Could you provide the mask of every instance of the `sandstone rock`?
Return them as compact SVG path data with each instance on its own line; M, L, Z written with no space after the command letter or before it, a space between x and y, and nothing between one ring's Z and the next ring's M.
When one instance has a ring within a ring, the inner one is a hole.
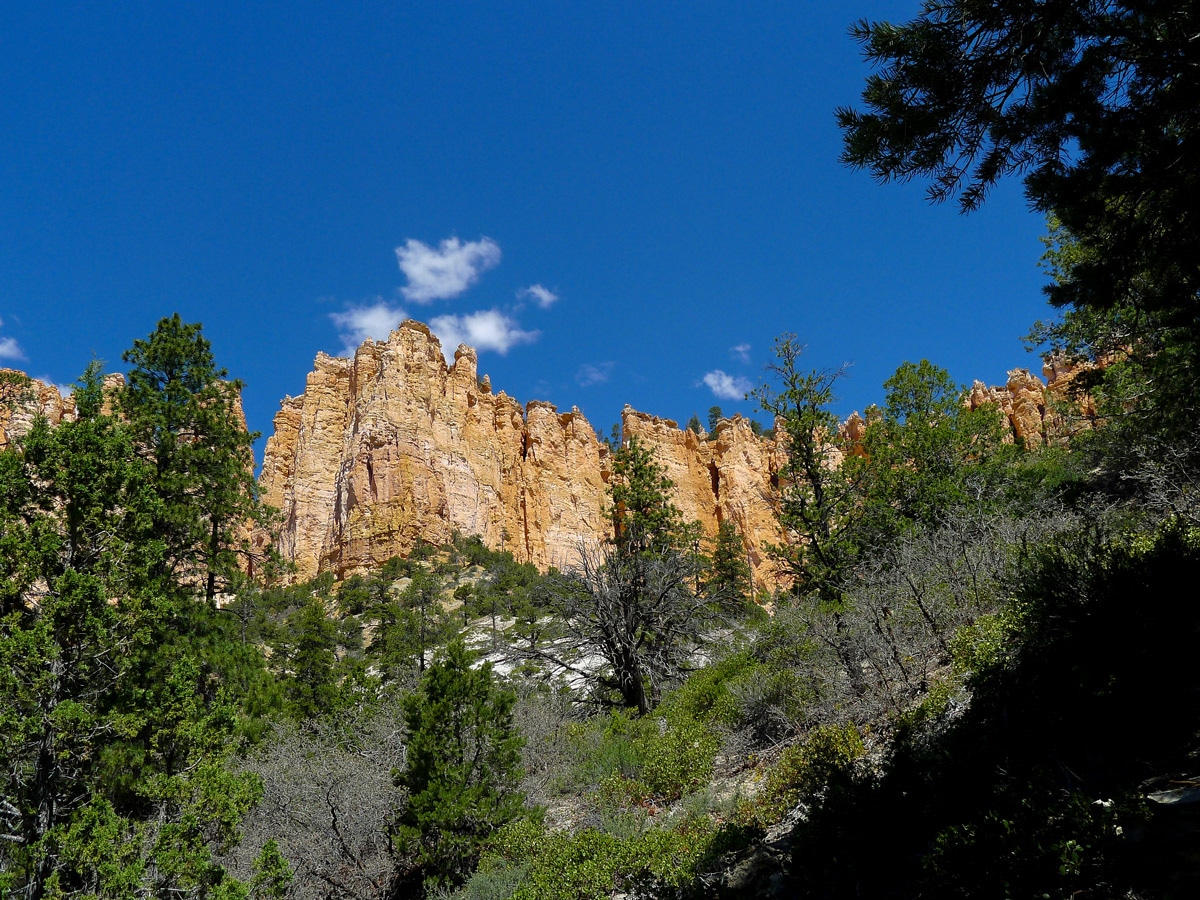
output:
M967 399L968 407L975 409L984 404L996 405L1008 419L1011 430L1007 440L1021 440L1027 447L1034 448L1061 441L1072 433L1088 427L1097 414L1091 397L1071 391L1072 381L1091 366L1073 364L1061 357L1049 357L1043 366L1044 382L1024 367L1010 370L1005 386L989 387L979 380L975 381Z
M418 540L445 544L454 532L480 536L488 547L512 551L515 557L543 568L573 564L582 545L606 538L606 483L610 473L608 452L577 408L562 414L551 404L534 400L524 407L478 378L476 352L462 344L447 368L438 339L422 324L407 320L384 341L366 341L351 360L319 355L300 398L285 398L265 453L261 481L266 501L283 511L278 547L303 579L329 569L340 575L380 565L391 556L408 554ZM771 499L771 473L778 469L776 445L754 435L748 423L738 417L719 426L710 442L672 422L625 409L623 433L643 440L676 483L675 503L712 536L722 520L732 520L747 540L748 554L756 571L765 572L760 545L779 536Z
M0 367L0 450L27 433L37 417L42 415L52 425L75 418L75 403L70 395L64 398L57 387L31 378L16 370Z
M675 485L674 501L686 519L698 521L706 535L713 536L723 521L731 521L743 537L756 585L774 584L774 579L762 550L764 542L781 543L782 535L776 514L772 477L781 469L784 459L782 449L776 442L756 436L748 420L739 415L721 420L708 441L690 430L680 430L676 422L638 412L626 405L622 418L622 430L626 437L634 436L651 449Z

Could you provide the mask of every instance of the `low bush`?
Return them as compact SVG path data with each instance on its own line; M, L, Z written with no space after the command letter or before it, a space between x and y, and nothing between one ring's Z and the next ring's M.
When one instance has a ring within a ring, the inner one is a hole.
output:
M739 812L739 821L745 825L765 828L778 822L793 808L802 803L810 803L826 795L831 786L841 786L852 778L852 764L866 753L862 735L854 726L824 726L814 730L804 742L787 748L767 773L765 784L755 799L744 802Z
M696 882L700 875L713 870L719 857L738 841L737 833L705 817L688 818L672 827L653 827L623 838L589 828L576 834L548 832L531 822L516 822L498 831L474 878L456 895L456 899L510 897L514 900L603 900L618 891L644 896L669 896ZM512 894L484 893L486 887L517 882Z

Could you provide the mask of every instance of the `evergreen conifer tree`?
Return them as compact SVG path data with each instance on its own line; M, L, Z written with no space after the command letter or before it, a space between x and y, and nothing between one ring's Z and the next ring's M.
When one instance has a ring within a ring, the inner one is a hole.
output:
M397 783L409 792L408 802L398 821L399 843L413 854L416 865L428 884L459 883L474 869L485 837L520 814L525 797L516 789L520 778L520 748L523 742L512 719L515 694L496 685L489 662L475 669L462 641L454 641L424 674L419 687L406 701L405 713L409 734L406 768L397 775Z

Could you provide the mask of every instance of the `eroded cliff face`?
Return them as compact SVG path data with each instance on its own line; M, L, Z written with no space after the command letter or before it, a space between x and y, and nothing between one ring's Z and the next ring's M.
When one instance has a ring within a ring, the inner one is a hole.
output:
M462 344L447 368L438 341L425 326L409 320L383 341L363 343L352 360L319 355L301 397L285 399L266 447L261 481L266 501L284 512L278 548L296 567L297 578L307 578L327 569L342 574L379 565L393 555L409 553L418 540L446 544L454 531L480 536L487 546L511 550L517 558L545 567L571 561L581 536L598 536L603 526L604 487L601 446L588 422L578 413L559 414L550 404L532 403L526 408L478 379L476 352Z
M987 403L997 405L1007 418L1014 438L1030 448L1037 448L1064 438L1081 429L1088 428L1097 414L1091 398L1072 396L1071 383L1086 367L1071 364L1064 359L1049 358L1043 366L1044 381L1025 368L1009 370L1006 385L989 387L979 380L974 382L967 401L972 410Z
M479 536L489 547L511 550L517 558L543 568L572 565L582 546L607 537L606 484L610 474L608 453L589 422L576 409L562 414L550 403L535 401L524 406L478 379L476 352L462 344L452 366L446 367L438 339L423 325L408 320L384 341L363 343L352 360L319 355L302 396L285 399L266 449L261 480L266 500L284 513L278 547L303 579L328 569L340 575L380 565L393 555L409 553L418 540L445 544L454 531ZM758 551L763 541L777 539L769 488L777 451L739 419L722 423L709 442L671 422L625 409L623 429L650 447L676 484L676 505L712 535L722 520L732 520L746 538L756 570L764 567Z
M285 397L266 447L261 477L265 501L283 512L276 546L302 580L328 570L340 575L379 566L391 556L408 554L419 540L444 545L456 530L543 568L574 564L582 547L607 538L606 486L611 473L607 449L579 410L561 413L550 403L534 401L524 406L478 377L476 351L462 344L447 367L439 340L422 324L408 320L383 341L363 343L352 360L319 354L301 397ZM738 417L720 422L713 435L698 435L664 419L624 408L622 431L650 448L675 485L674 501L687 519L697 521L710 537L724 521L732 521L744 539L757 584L767 586L774 582L762 545L782 542L773 485L785 461L782 444L755 435L748 421ZM1069 418L1056 411L1078 369L1051 359L1044 368L1046 383L1025 369L1013 369L1003 387L989 387L977 381L966 400L973 407L996 404L1010 421L1013 437L1034 448L1083 427L1096 412L1084 398ZM74 400L54 387L9 369L0 369L0 450L27 432L39 414L53 424L75 419ZM840 427L838 445L853 450L867 423L856 412ZM123 377L109 374L106 389L120 388Z
M41 415L52 425L75 419L75 405L71 395L64 397L56 386L30 378L20 371L0 367L0 450L27 433L36 418Z
M755 434L748 421L739 416L720 421L708 439L689 430L680 430L677 422L638 412L626 406L621 417L624 437L636 437L642 444L651 448L675 485L674 501L686 520L698 521L706 534L713 537L722 522L731 520L744 539L750 563L758 583L771 580L768 563L761 552L764 542L781 543L782 534L778 525L772 480L784 463L782 447Z
M0 451L27 433L38 416L43 416L51 426L76 419L76 407L74 397L70 394L64 395L57 386L32 378L17 370L0 367ZM124 376L118 373L109 373L103 377L104 402L101 410L106 414L111 413L114 402L114 394L125 385ZM242 416L243 428L245 424L239 401L238 414Z

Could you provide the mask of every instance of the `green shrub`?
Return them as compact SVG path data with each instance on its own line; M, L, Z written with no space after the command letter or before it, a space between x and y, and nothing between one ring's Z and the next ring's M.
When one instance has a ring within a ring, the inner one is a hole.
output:
M718 744L715 735L700 723L693 720L686 720L670 726L664 733L652 736L647 740L641 778L652 796L673 800L698 788L710 780Z
M1028 612L1027 604L1014 600L997 612L981 616L973 623L958 630L949 643L953 667L956 673L966 675L983 672L1002 663L1007 653L1016 645Z
M613 800L619 795L639 798L631 803L650 797L673 800L703 785L710 779L718 743L715 733L700 722L677 713L666 719L637 718L625 710L615 710L608 717L572 727L568 730L577 755L573 782L577 785L607 785L608 797ZM626 786L613 778L625 779Z
M898 729L911 732L916 731L942 718L950 707L951 702L959 691L958 685L953 680L940 680L934 682L918 703L906 710L896 718L896 725Z
M687 819L673 827L653 827L624 838L591 829L573 835L564 832L550 833L526 823L513 823L497 833L488 856L481 862L480 871L500 872L522 870L520 884L511 895L514 900L601 900L619 891L654 897L694 883L698 875L712 868L719 855L743 841L741 833L721 826L705 817Z
M739 722L739 705L729 689L731 685L758 674L759 665L748 651L739 651L691 674L683 684L666 698L659 707L658 713L672 723L683 720L689 720L735 728Z
M787 812L802 802L810 801L824 793L835 780L844 780L854 762L866 753L861 733L853 725L842 726L825 726L815 729L803 743L787 748L767 773L766 782L758 796L742 807L741 818L745 824L766 827L780 821Z
M624 710L613 710L608 716L569 726L567 732L576 756L574 782L577 786L596 785L615 772L633 780L639 776L644 757L644 739L651 729L657 730L657 724L648 719L637 719Z

